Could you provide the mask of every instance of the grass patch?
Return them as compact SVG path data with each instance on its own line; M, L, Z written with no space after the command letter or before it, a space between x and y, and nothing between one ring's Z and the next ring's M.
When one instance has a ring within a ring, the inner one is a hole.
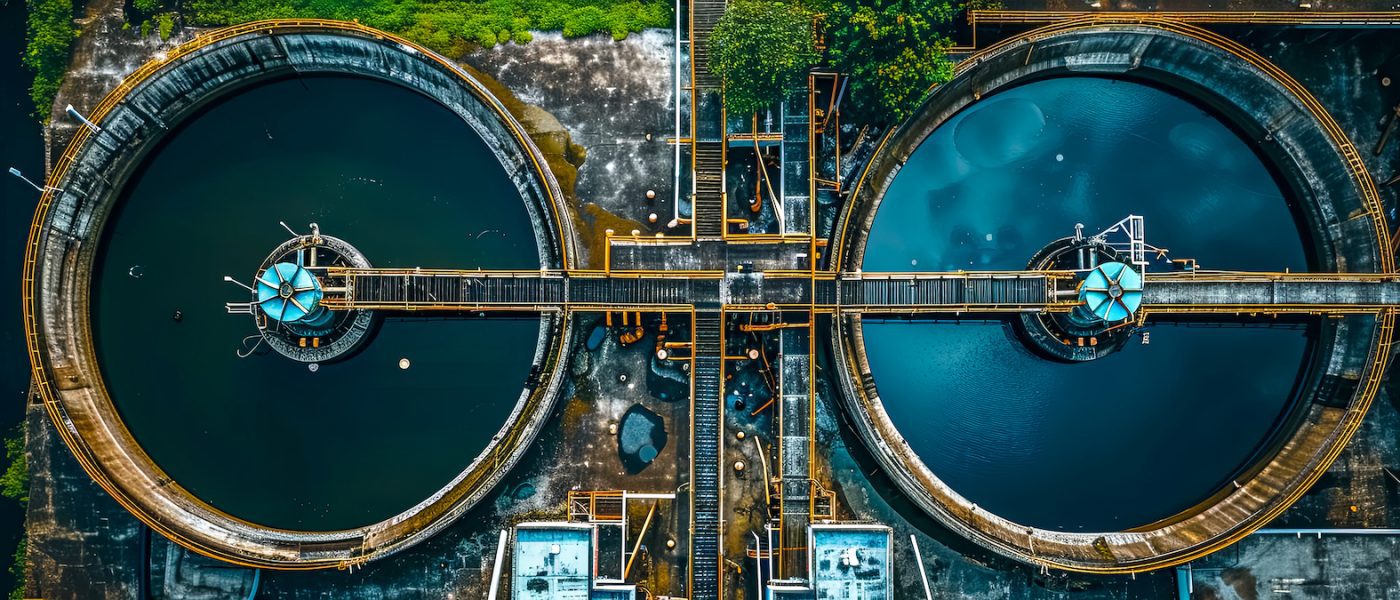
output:
M186 22L194 25L219 26L272 18L321 18L358 21L366 25L398 34L452 58L459 58L474 47L490 47L508 42L527 43L531 40L530 30L561 31L565 37L578 37L606 31L617 41L646 28L672 26L672 3L660 0L190 0L183 4Z

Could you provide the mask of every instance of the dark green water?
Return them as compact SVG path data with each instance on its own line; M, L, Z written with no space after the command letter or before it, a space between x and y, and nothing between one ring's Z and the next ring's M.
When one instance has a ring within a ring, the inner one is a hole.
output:
M152 155L128 185L118 211L108 223L94 291L97 348L107 386L128 427L145 450L173 479L219 509L265 526L323 531L365 525L408 509L444 485L474 459L506 421L528 374L539 328L538 320L390 318L360 354L314 372L273 352L239 360L234 352L255 329L249 315L225 315L224 301L247 301L247 292L221 280L227 273L247 282L271 248L289 237L279 219L305 234L309 221L358 247L378 267L539 268L526 207L482 138L450 111L421 95L388 83L347 77L313 77L275 81L239 91L186 122ZM413 366L401 371L397 362L406 356Z
M1308 349L1304 331L1284 328L1214 329L1165 325L1150 327L1150 346L1133 342L1120 352L1088 364L1060 364L1033 356L999 324L867 324L864 329L871 366L888 413L920 458L937 475L972 502L1020 523L1060 530L1106 530L1140 526L1184 510L1225 485L1268 437L1291 403L1293 387ZM1131 213L1146 216L1147 242L1171 249L1173 258L1196 257L1206 269L1305 270L1304 249L1285 198L1259 158L1234 132L1190 102L1148 86L1095 78L1065 78L1032 83L987 98L955 116L926 139L895 179L878 213L863 267L868 271L1021 269L1036 249L1083 223L1092 235Z
M0 431L7 436L14 432L24 416L30 378L28 357L26 352L19 289L22 262L30 221L40 196L38 192L17 178L4 173L0 182L0 257L0 286L4 291L0 296ZM33 117L34 107L28 96L33 75L21 65L25 34L26 3L13 1L0 4L0 163L0 168L16 167L33 180L42 181L44 174L43 138L38 119ZM6 558L2 562L8 566L16 544L24 531L24 508L10 499L0 499L0 550ZM0 569L0 590L11 591L16 583L8 568Z

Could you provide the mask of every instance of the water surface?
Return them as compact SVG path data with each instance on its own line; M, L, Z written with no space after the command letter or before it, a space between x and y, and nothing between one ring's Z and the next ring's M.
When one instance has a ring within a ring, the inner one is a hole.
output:
M315 371L274 353L238 359L241 339L256 332L250 316L225 314L224 301L246 301L247 293L220 279L226 274L248 281L271 249L289 237L279 220L305 234L309 221L356 246L378 267L538 268L539 261L526 209L504 170L474 131L445 107L393 83L347 77L306 77L270 82L240 91L185 123L138 170L107 228L94 292L97 350L106 384L128 428L158 465L197 496L232 515L264 525L301 530L327 530L367 525L409 508L449 482L478 455L508 417L529 372L539 320L390 318L360 354ZM398 359L410 358L411 368L400 370Z
M921 459L938 476L971 501L1017 522L1061 530L1107 530L1139 526L1183 511L1222 487L1254 454L1286 411L1308 346L1304 331L1294 328L1207 328L1158 325L1150 328L1150 346L1134 341L1120 352L1088 364L1059 364L1032 355L999 324L920 324L867 322L864 332L872 370L888 414ZM1032 253L1049 241L1072 234L1076 222L1092 235L1131 213L1145 216L1148 242L1216 269L1305 270L1305 253L1285 197L1255 152L1228 127L1190 102L1153 87L1108 79L1073 77L1031 83L991 96L962 111L928 137L898 174L876 216L863 268L868 271L1023 269Z

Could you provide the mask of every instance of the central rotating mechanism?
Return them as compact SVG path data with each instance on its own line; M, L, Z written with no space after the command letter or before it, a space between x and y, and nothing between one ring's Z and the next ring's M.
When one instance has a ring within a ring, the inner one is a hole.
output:
M1097 265L1084 279L1079 285L1079 298L1082 304L1075 312L1075 316L1086 322L1116 323L1132 319L1141 303L1143 286L1143 278L1141 274L1122 262L1110 262Z
M324 327L333 317L320 303L323 294L320 281L300 264L281 262L268 267L256 280L257 305L267 317L286 324L312 330Z
M1098 359L1122 348L1138 329L1149 251L1164 259L1167 251L1146 244L1143 233L1144 225L1142 216L1131 215L1097 235L1084 236L1082 224L1077 226L1075 235L1053 241L1037 253L1028 264L1028 269L1046 271L1068 271L1076 273L1074 289L1055 290L1056 297L1074 297L1078 304L1067 312L1023 312L1015 322L1018 335L1031 351L1043 357L1064 362L1080 362Z
M372 310L331 310L324 306L326 273L329 267L370 268L370 264L363 254L341 239L321 234L318 225L312 223L310 235L300 235L288 228L294 237L280 245L263 261L250 287L227 275L224 280L238 284L250 292L252 301L226 303L229 314L248 314L253 316L258 332L256 344L239 351L239 357L246 357L258 351L264 344L285 357L310 364L314 371L317 364L344 358L360 347L368 338L376 319Z

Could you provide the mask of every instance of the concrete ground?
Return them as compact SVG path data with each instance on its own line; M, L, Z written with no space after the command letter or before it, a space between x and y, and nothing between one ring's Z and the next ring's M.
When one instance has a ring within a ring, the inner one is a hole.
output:
M1197 600L1322 599L1367 599L1386 600L1400 596L1396 581L1400 581L1400 536L1327 536L1255 535L1231 548L1194 563L1189 573L1189 597Z
M634 221L645 234L668 230L664 227L674 216L674 147L666 142L675 135L675 84L674 37L670 30L648 30L619 42L604 34L567 40L557 33L536 33L529 45L504 44L466 56L463 60L509 87L519 100L548 112L559 121L584 152L577 176L576 195L582 206L592 205L619 218ZM655 199L647 199L647 191L655 191ZM654 223L648 219L651 214L658 215Z
M76 22L82 31L74 47L72 63L57 96L50 125L45 130L48 160L46 168L62 153L73 132L82 125L64 113L64 107L70 103L84 115L128 74L159 54L193 38L197 29L185 28L175 32L169 40L162 41L158 35L140 36L138 23L124 30L123 0L93 0L87 3L84 17Z

